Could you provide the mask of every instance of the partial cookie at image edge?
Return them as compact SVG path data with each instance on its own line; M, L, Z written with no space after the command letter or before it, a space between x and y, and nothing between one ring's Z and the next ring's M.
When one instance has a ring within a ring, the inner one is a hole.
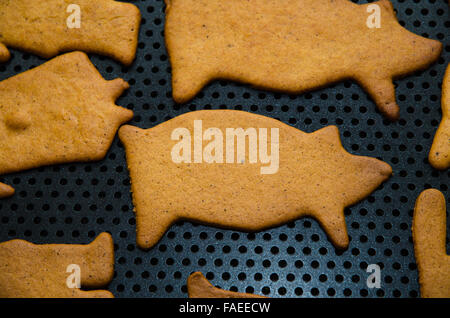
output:
M5 46L25 51L47 59L57 56L58 54L78 50L107 56L116 60L127 66L132 64L136 55L141 18L141 14L137 6L131 3L108 0L79 0L72 4L62 0L48 0L44 2L23 0L0 2L0 31L0 63L9 60L10 54ZM80 26L74 27L69 27L69 22L73 22L72 16L79 13Z
M418 266L419 280L422 298L450 298L450 256L446 252L446 230L447 226L446 217L446 198L441 192L435 189L430 189L422 192L417 199L415 205L412 230L415 256Z
M442 98L441 102L442 106L442 120L437 131L435 136L433 142L429 155L429 161L432 166L437 169L442 170L447 170L450 166L450 66L448 66L443 80L442 89Z
M266 297L248 293L241 293L223 290L218 288L214 286L205 278L201 272L196 272L191 274L188 278L187 282L187 286L189 298L228 298L232 299L243 298L268 298Z
M92 289L103 287L109 284L114 275L114 249L112 236L104 231L95 240L88 244L83 245L77 244L34 244L24 240L18 239L0 243L0 298L114 298L113 294L106 290L82 290L76 287L77 281L76 275L79 275L81 287Z
M130 120L134 116L132 111L116 105L115 100L130 86L123 80L118 78L107 82L83 52L71 52L57 57L39 66L9 78L0 82L0 98L1 102L0 113L0 174L7 174L45 166L73 162L97 161L104 158L120 125ZM11 194L11 188L3 188L4 195Z
M400 25L391 2L387 0L366 4L356 4L348 0L331 1L327 0L310 0L271 1L252 0L246 1L230 0L225 7L221 0L166 0L165 40L172 68L172 88L174 100L178 103L186 103L211 81L221 79L230 80L250 84L256 88L295 94L311 91L349 79L354 79L368 92L381 112L393 122L400 117L393 80L406 76L429 67L439 57L443 47L442 43L414 34ZM370 14L367 9L369 5L378 5L381 13L381 26L373 28L367 25Z

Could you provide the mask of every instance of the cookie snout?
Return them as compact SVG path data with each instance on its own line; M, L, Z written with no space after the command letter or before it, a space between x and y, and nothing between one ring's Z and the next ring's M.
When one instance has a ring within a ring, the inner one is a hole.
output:
M370 158L366 157L361 167L361 178L366 179L370 181L358 185L359 189L363 188L367 191L372 191L374 190L385 181L391 177L393 173L393 171L390 165L384 162L374 158Z
M414 53L411 56L411 62L419 69L424 69L428 67L432 62L438 59L441 54L443 48L443 44L437 40L433 40L416 36L415 39L414 44L410 51Z

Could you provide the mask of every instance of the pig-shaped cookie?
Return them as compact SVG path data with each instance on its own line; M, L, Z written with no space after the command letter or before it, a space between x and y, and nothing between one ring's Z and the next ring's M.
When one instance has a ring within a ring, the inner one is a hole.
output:
M138 35L141 17L139 9L133 4L110 0L13 0L0 0L0 62L7 61L10 55L5 45L32 53L47 58L54 57L60 53L77 50L105 55L115 59L126 65L131 64L135 58L138 41Z
M356 80L371 96L381 111L391 120L399 118L399 108L396 101L393 79L424 69L439 57L443 46L440 42L427 39L409 32L398 23L392 4L387 0L361 5L355 4L348 0L167 0L165 37L172 67L173 96L176 102L182 103L191 99L212 79L227 79L251 84L255 87L291 93L300 93L347 79Z
M102 159L109 148L119 126L133 117L133 111L115 105L115 101L129 85L121 79L109 81L104 80L85 54L80 52L73 52L58 57L38 67L0 82L0 175L60 163L93 161ZM0 184L0 198L12 194L10 189Z
M330 126L312 133L305 133L274 119L241 111L221 110L207 110L187 113L147 130L131 126L123 126L119 131L119 136L125 147L137 220L137 244L143 248L150 248L156 244L170 226L178 220L188 220L222 227L247 231L257 231L289 222L304 216L310 216L318 220L334 244L340 248L346 248L349 243L344 216L344 208L361 200L373 191L393 173L389 165L377 159L349 154L342 146L337 127Z

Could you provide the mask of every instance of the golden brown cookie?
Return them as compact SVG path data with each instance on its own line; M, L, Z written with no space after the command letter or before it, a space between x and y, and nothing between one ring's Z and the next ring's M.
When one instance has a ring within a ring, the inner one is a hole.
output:
M251 84L255 87L291 93L301 93L350 78L359 82L372 97L380 110L391 120L399 118L399 108L396 102L393 79L427 67L439 57L443 46L440 42L420 37L403 28L398 22L391 3L385 0L370 4L358 5L346 0L229 0L225 2L221 0L166 0L166 14L165 37L173 72L172 76L173 96L176 102L182 103L191 99L209 82L215 79L227 79ZM369 5L379 5L381 28L370 28L372 20Z
M114 254L113 241L110 234L102 233L91 243L87 245L61 244L36 245L23 240L16 240L0 243L0 298L109 298L114 297L108 290L97 290L83 291L76 287L75 275L79 272L81 285L85 288L99 288L105 286L112 280L114 272Z
M0 62L8 58L6 49L2 44L38 55L45 58L51 58L62 52L78 50L109 56L127 65L131 64L135 57L138 40L138 35L141 17L139 9L133 4L109 0L13 0L0 0ZM77 28L75 16L79 13L80 18L78 28Z
M442 121L438 129L435 137L433 143L429 156L429 161L433 167L437 169L444 170L450 167L450 67L448 67L443 81L442 88L442 112L443 116Z
M15 190L11 187L7 185L0 182L0 199L6 198L12 196L14 194Z
M137 244L144 249L153 247L173 223L184 219L216 226L247 231L256 231L280 225L304 216L312 216L318 220L334 244L340 248L346 248L349 242L344 217L344 208L362 200L393 174L390 165L376 159L349 154L342 146L337 127L330 126L310 134L301 131L274 119L241 111L221 110L207 110L187 113L147 130L131 126L123 126L119 131L119 136L125 147L137 220ZM204 133L203 149L188 151L197 138L193 128L201 121ZM232 129L240 138L233 137L231 130L229 136L235 145L228 141L228 129ZM177 156L182 153L190 159L180 163ZM209 164L212 152L218 155L215 162ZM250 158L249 143L257 147ZM181 151L180 145L185 141L189 143L185 151ZM250 139L244 133L252 133L252 142L245 142ZM236 152L237 145L245 145ZM275 153L279 153L277 164Z
M265 298L265 297L253 294L233 292L220 289L215 287L199 272L195 272L188 277L187 284L189 298Z
M73 52L58 57L36 68L0 82L0 175L53 164L99 160L103 158L110 146L119 126L133 117L132 111L117 106L113 103L129 85L121 79L109 81L104 80L85 54L80 52Z
M1 42L0 45L0 63L5 62L10 59L10 54L6 47Z
M434 189L430 189L421 193L416 202L415 207L412 231L413 235L416 261L418 265L419 275L419 281L421 289L421 296L425 298L450 298L450 256L446 254L446 200L444 196L440 191Z

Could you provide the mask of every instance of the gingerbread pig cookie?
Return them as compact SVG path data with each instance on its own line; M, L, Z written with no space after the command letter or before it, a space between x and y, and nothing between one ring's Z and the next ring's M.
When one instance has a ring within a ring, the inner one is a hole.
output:
M6 198L12 196L14 194L15 190L11 187L7 185L0 182L0 199Z
M36 245L23 240L16 240L0 243L0 298L110 298L114 296L107 290L97 290L83 291L78 288L79 283L84 288L98 288L106 285L112 280L114 272L114 254L113 241L110 234L102 233L91 243L87 245L61 244Z
M265 297L252 294L244 293L233 292L220 289L215 287L199 272L195 272L188 277L187 284L189 298L265 298Z
M221 110L208 110L187 113L148 130L144 130L131 126L123 126L119 131L119 136L125 147L137 220L137 242L140 247L146 249L155 245L171 225L178 220L189 220L221 227L249 231L256 231L280 225L304 216L312 216L318 220L334 244L340 248L346 248L349 242L344 217L344 208L361 200L373 191L393 173L388 164L373 158L356 156L346 152L342 146L337 127L330 126L310 134L301 131L274 119L241 111Z
M446 73L444 77L442 88L442 112L443 116L442 121L438 129L435 137L433 143L429 156L429 161L433 167L437 169L444 170L450 167L450 67L448 67Z
M416 202L412 230L414 242L415 255L418 266L419 274L419 281L421 289L421 296L425 298L450 298L450 256L446 254L446 200L443 194L439 190L431 189L421 193Z
M393 79L427 67L439 57L442 47L440 42L420 37L403 28L398 22L391 3L387 0L361 5L355 4L348 0L229 0L225 2L221 0L167 0L165 37L173 72L172 76L173 96L176 102L182 103L191 99L209 82L215 79L228 79L251 84L255 87L291 93L301 93L350 78L358 81L372 97L380 110L391 120L399 118L399 108L396 101ZM380 10L380 16L375 16L369 7L375 5Z
M9 55L6 49L2 44L38 55L45 58L51 58L62 52L77 50L109 56L127 65L131 64L135 57L137 47L140 22L141 17L139 9L133 4L109 0L16 0L12 1L6 0L0 0L0 61L7 59Z
M110 146L119 126L133 117L132 111L115 105L114 101L129 85L121 79L109 81L104 80L85 54L80 52L73 52L58 57L36 68L0 82L0 175L53 164L99 160L103 158Z

